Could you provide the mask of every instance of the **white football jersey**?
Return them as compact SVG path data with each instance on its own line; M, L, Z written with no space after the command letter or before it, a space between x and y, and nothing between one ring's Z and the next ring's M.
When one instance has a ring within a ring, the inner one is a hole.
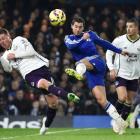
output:
M108 65L109 70L115 69L117 73L117 76L124 78L128 80L138 79L140 76L140 38L139 38L133 42L127 38L127 34L120 36L113 40L112 44L118 48L122 48L120 49L125 50L130 53L128 56L124 56L120 54L116 54L115 53L109 50L107 50L106 55L107 67ZM113 59L114 53L115 55L115 59L113 61Z
M13 40L12 45L10 49L10 50L5 51L5 52L1 58L0 59L2 65L5 71L10 72L12 71L12 68L14 68L18 70L25 79L26 74L30 73L30 72L39 68L45 65L48 67L49 65L49 60L38 54L33 48L33 47L29 41L25 38L19 36L14 39ZM7 60L7 54L10 53L10 52L15 54L15 60Z

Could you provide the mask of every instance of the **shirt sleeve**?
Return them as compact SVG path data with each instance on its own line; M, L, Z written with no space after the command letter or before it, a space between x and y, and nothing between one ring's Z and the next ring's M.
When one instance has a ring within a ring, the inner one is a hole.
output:
M110 70L116 69L115 68L113 62L113 57L115 54L116 53L110 50L107 50L106 55L106 62L109 69ZM114 46L118 47L120 43L120 39L119 41L118 37L114 39L112 43Z
M72 49L77 47L81 45L84 41L83 39L76 40L72 40L68 34L67 37L66 35L64 41L68 49Z
M111 50L112 51L120 54L122 51L121 49L117 48L112 44L109 42L105 40L104 40L98 36L98 35L93 32L89 32L90 36L90 37L93 41L94 43L99 45L104 48L108 50Z
M7 51L1 56L0 61L2 66L4 70L4 71L9 72L13 71L12 70L12 66L11 66L9 61L7 60L7 56L8 52Z
M13 52L14 53L16 58L25 58L35 55L35 51L33 47L30 42L26 39L21 37L18 41L17 39L17 43L15 39L15 44L12 45L14 45Z
M113 57L115 54L113 51L107 50L106 55L106 63L109 70L111 70L115 69L114 66L113 61Z

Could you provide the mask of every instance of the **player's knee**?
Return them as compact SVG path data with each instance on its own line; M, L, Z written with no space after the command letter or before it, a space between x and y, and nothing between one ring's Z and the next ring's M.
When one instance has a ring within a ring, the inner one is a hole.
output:
M57 109L58 107L58 105L57 104L53 104L48 106L53 109Z
M49 81L45 79L40 79L38 82L37 87L39 88L48 89L49 86L53 84Z
M107 100L101 97L97 97L99 98L96 98L98 103L103 107L106 105Z
M127 100L127 96L123 95L121 96L118 97L118 98L121 102L125 102Z
M126 103L130 105L132 104L133 100L127 98L125 101L125 103Z
M49 94L46 98L48 106L53 109L57 109L58 108L58 104L59 102L58 97L53 95L54 96L49 96Z
M86 67L87 70L93 70L93 66L87 59L83 59L79 61L83 63L84 63Z
M89 64L86 66L87 70L93 70L94 68L92 64Z
M48 106L53 109L57 109L58 107L58 99L57 101L52 103L48 103Z

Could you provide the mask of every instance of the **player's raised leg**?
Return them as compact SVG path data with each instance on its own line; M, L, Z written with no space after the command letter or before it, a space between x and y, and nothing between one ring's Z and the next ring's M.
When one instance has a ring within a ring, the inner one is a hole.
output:
M37 86L39 87L37 88L42 88L48 91L48 92L53 94L59 97L65 97L66 96L67 97L69 101L78 102L79 101L79 97L77 96L73 93L69 93L62 88L58 87L57 87L47 80L45 79L40 79Z

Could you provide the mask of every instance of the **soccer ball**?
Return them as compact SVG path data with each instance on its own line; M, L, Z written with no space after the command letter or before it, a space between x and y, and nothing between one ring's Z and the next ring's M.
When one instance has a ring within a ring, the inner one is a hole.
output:
M50 12L49 17L49 18L51 25L56 26L61 26L65 23L66 19L66 16L64 12L60 9L54 9L54 10Z

